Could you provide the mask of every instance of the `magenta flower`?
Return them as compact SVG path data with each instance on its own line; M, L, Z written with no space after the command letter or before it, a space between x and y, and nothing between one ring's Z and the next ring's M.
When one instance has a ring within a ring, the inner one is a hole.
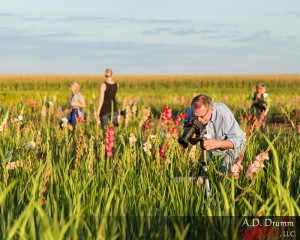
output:
M105 140L106 140L106 153L107 157L111 157L113 156L112 149L114 146L114 126L112 125L113 126L109 126L107 129Z

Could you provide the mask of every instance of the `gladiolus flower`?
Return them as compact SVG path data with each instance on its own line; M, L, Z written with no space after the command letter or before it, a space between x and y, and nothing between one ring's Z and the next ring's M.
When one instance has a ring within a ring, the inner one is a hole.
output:
M254 163L249 165L247 172L247 177L251 179L253 178L253 173L257 172L260 168L264 166L263 164L263 160L269 160L268 152L267 151L265 152L260 154L256 156Z
M142 127L144 131L150 131L150 123L151 123L149 119L147 120L143 123L143 127Z
M249 127L248 134L248 136L251 136L253 131L253 123L251 123Z
M112 157L113 155L112 151L107 151L106 154L107 152L107 157Z
M171 120L172 122L172 109L166 106L164 106L162 113L162 117L161 118L162 120L162 124L165 125L169 123Z
M162 159L164 156L165 152L165 148L164 143L161 147L160 152L160 158Z
M57 119L61 119L62 115L62 108L59 106L57 110L57 111L56 115Z
M16 168L16 162L11 162L9 165L10 169L12 170Z
M183 113L179 115L174 121L175 126L177 126L181 120L186 119L188 115L187 113Z
M243 171L243 168L241 164L244 156L244 154L241 154L238 159L236 163L231 166L230 169L231 173L233 174L235 179L239 179L239 173L242 169Z
M132 133L130 133L129 137L129 141L130 145L136 144L135 143L137 140L134 134Z
M106 141L106 153L107 157L111 157L113 156L112 149L114 145L114 127L113 125L109 127L108 126L105 139Z
M20 167L23 168L24 166L24 164L22 162L18 161L14 162L10 162L9 164L9 168L10 170L14 170L16 167Z
M149 142L147 142L143 144L143 148L144 152L148 154L150 157L151 155L151 151L150 151L152 148L152 144Z
M26 102L33 106L36 112L37 110L38 112L38 106L36 102L30 99L27 99Z

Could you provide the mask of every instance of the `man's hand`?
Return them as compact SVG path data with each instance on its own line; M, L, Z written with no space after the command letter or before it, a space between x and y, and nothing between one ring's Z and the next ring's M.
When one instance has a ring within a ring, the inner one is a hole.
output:
M211 150L217 148L219 148L219 140L213 139L206 139L208 140L204 140L202 146L203 144L203 147L207 150Z
M202 146L207 150L212 150L218 148L226 149L230 149L234 148L234 147L233 143L229 140L222 140L210 139L206 139L208 140L203 140L203 142Z

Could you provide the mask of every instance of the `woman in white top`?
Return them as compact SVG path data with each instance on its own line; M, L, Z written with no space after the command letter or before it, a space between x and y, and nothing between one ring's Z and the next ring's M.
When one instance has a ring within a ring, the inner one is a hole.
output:
M86 108L86 104L84 98L80 92L80 87L78 83L74 82L70 85L71 94L69 99L69 103L70 111L67 118L68 120L68 127L71 131L75 127L77 122L81 122L86 120L86 117L82 110L82 108Z

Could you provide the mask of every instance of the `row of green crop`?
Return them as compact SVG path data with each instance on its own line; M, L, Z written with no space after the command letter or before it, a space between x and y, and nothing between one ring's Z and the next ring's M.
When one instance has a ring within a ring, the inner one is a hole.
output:
M162 89L182 90L185 91L193 89L214 89L218 92L218 89L231 89L235 91L243 90L244 91L251 92L253 87L258 83L262 82L266 84L267 87L275 92L281 92L286 93L285 89L293 90L293 93L300 88L300 75L278 75L238 76L203 76L199 75L191 76L177 76L167 75L157 76L153 75L137 76L125 76L115 76L115 80L121 85L124 90L138 90L145 89L158 91ZM93 90L94 89L99 90L100 83L105 81L105 78L101 76L67 75L48 76L38 75L23 75L18 76L10 75L0 75L0 83L2 91L30 91L34 90L45 91L60 90L68 89L70 83L76 81L85 89Z

